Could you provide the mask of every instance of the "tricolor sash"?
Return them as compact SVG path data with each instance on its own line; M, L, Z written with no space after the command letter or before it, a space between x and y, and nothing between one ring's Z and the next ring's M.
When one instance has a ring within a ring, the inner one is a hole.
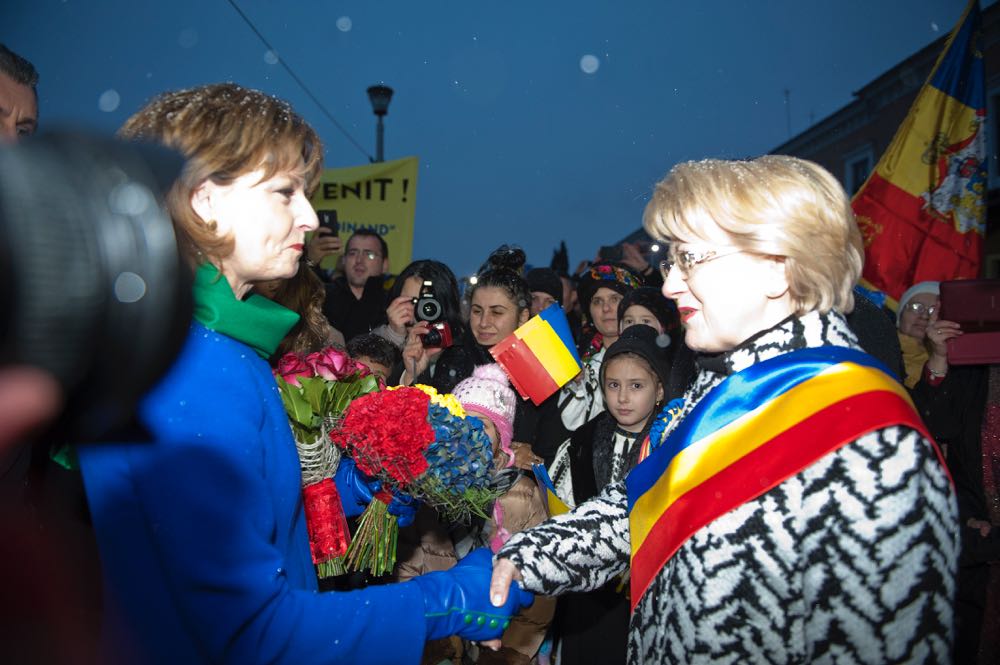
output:
M869 432L891 425L907 425L931 440L904 387L892 378L872 356L843 347L823 347L796 351L756 364L730 376L708 393L660 445L626 477L631 541L631 601L633 609L663 566L689 537L706 525L744 503L758 497L827 454Z

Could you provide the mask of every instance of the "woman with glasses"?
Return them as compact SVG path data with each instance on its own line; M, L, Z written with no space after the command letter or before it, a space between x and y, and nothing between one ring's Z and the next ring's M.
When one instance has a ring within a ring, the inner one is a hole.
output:
M860 349L843 316L853 307L852 289L862 270L863 244L845 192L829 173L811 162L784 156L766 156L748 161L709 160L679 164L657 186L645 213L645 227L655 238L671 242L671 261L664 265L664 294L676 301L688 346L698 353L699 372L679 408L669 405L659 414L649 435L651 453L620 483L609 485L595 498L514 537L498 552L492 593L499 602L512 578L534 591L550 595L596 588L628 570L631 592L629 663L683 663L946 662L950 657L957 534L955 495L938 453L903 388Z
M909 387L914 401L934 438L944 450L957 491L962 544L957 583L955 609L956 618L955 663L996 663L1000 657L1000 365L948 365L947 341L963 334L958 323L939 319L939 282L921 282L907 290L900 299L898 323Z
M900 298L897 322L906 375L904 384L912 390L925 372L931 377L939 379L945 376L948 370L946 341L960 334L959 326L952 322L938 321L939 297L939 281L925 281L910 287Z

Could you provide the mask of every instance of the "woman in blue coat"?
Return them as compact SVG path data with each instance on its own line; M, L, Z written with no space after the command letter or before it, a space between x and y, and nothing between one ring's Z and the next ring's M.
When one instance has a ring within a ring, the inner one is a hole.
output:
M306 533L295 444L267 360L298 315L250 291L255 282L292 277L297 269L307 233L318 226L309 198L322 169L322 150L316 133L283 101L233 84L219 84L160 95L124 125L125 136L163 143L183 153L189 161L167 200L182 250L195 270L195 314L186 346L170 372L142 403L138 417L148 434L131 441L79 446L79 458L105 573L105 661L148 663L418 663L424 642L455 633L474 640L498 636L519 602L494 612L487 598L490 558L484 551L468 564L403 583L344 593L318 594ZM338 478L349 504L351 485Z

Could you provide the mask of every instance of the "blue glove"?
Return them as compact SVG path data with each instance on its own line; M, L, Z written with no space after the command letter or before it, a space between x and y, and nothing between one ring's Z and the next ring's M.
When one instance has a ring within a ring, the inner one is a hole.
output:
M345 456L341 460L334 478L344 511L346 517L355 517L361 514L367 507L380 487L379 481L370 478L358 469L353 459Z
M374 498L374 494L380 491L382 485L380 480L371 478L357 468L355 461L348 457L342 457L334 479L346 517L355 517L361 514ZM397 517L398 527L405 527L413 523L420 501L409 495L393 492L393 497L388 507L388 512Z
M412 496L394 491L392 494L392 500L388 506L388 512L397 517L397 523L400 528L407 527L413 523L418 509L421 504L421 501Z
M480 548L473 551L450 570L433 572L415 577L413 581L421 588L424 600L424 611L426 623L426 640L438 639L452 635L457 635L465 639L477 641L499 638L510 622L510 618L522 607L528 606L535 600L532 593L521 590L517 582L513 582L506 602L502 607L494 607L490 601L490 584L492 573L492 553L486 548Z

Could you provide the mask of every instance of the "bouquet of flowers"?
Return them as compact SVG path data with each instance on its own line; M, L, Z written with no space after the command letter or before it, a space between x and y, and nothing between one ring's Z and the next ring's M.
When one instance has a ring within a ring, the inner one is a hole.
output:
M359 396L379 389L378 381L364 366L356 363L344 352L331 347L309 354L288 353L281 358L274 373L280 393L294 436L302 470L303 499L313 561L321 578L346 573L343 563L350 537L339 496L333 480L341 454L340 450L331 444L329 434L339 423L347 406Z
M418 385L369 394L352 402L340 427L331 432L332 441L354 460L359 470L381 481L382 487L361 517L358 529L347 553L347 567L356 570L368 569L373 575L381 575L393 569L398 531L397 519L388 512L388 504L401 493L420 500L435 508L445 520L468 522L474 514L484 518L497 493L488 487L493 460L490 441L477 418L468 418L457 399L449 394L441 395L431 387Z

